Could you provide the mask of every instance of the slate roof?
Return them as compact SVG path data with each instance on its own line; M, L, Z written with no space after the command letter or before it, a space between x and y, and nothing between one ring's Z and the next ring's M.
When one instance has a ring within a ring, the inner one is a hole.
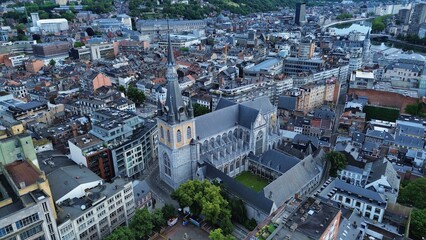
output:
M362 144L364 142L365 138L365 134L358 132L354 132L352 135L352 140L355 142Z
M379 143L371 142L366 141L362 146L362 150L368 152L373 152L374 150L379 148L380 146L380 144Z
M216 111L220 109L221 109L231 106L238 104L234 102L224 98L220 98L216 107Z
M347 165L345 168L345 170L356 173L362 174L364 170L361 168L350 165Z
M279 109L283 109L293 111L296 109L297 103L297 98L292 96L280 96L278 100L278 107Z
M380 196L380 194L374 191L370 190L360 187L347 183L339 179L337 179L333 180L334 184L329 184L331 185L338 189L342 191L350 192L353 195L358 195L367 199L371 199L377 202L385 204L386 203L384 199Z
M320 173L320 169L317 167L315 159L310 155L304 159L284 173L279 177L264 188L264 193L265 197L270 199L278 206L279 206L289 199L316 176L316 175ZM321 153L317 157L321 158L324 153L321 149Z
M196 118L195 117L195 122L197 138L202 139L206 138L221 132L229 129L235 126L238 122L238 115L239 105L234 105L229 107L228 107L217 110L207 114L202 115Z
M260 156L256 156L252 154L249 155L249 158L253 161L262 165L268 168L270 168L282 173L284 173L293 167L300 162L300 160L286 153L281 152L276 150L269 150L265 152Z
M397 134L395 137L395 144L407 147L416 148L420 149L424 147L425 141L424 143L424 139L420 139L415 137L412 137L404 135Z
M385 159L381 160L378 160L374 162L373 162L371 170L368 181L371 183L372 182L379 180L382 176L386 177L388 182L391 186L391 187L395 189L399 189L400 180L399 176L393 166L391 162Z
M221 98L217 106L216 111L206 114L200 116L195 118L197 138L203 139L227 130L237 125L250 129L261 112L263 114L275 111L275 107L270 102L268 97L260 97L253 100L238 104L228 100Z
M424 133L425 131L424 127L418 127L407 124L401 123L399 123L397 127L397 132L401 133L399 134L409 135L413 135L419 137L424 137Z
M317 118L323 119L334 120L336 116L336 113L333 111L329 109L325 108L316 108L314 111L314 117Z
M241 103L241 105L243 105L254 109L259 110L259 112L263 114L266 113L274 111L275 109L274 105L272 104L267 96L262 96L264 97L260 97L253 99L253 100Z
M205 174L208 179L213 180L219 178L222 182L222 183L229 192L235 195L243 200L247 202L251 205L262 211L266 214L269 215L273 206L273 202L265 197L263 196L263 192L256 192L234 179L217 169L213 166L206 164L206 172Z
M83 166L81 169L77 164L69 166L61 167L57 169L49 174L47 176L53 197L53 199L57 200L64 196L70 192L74 189L83 184L92 182L102 180L99 176L94 173L87 168Z

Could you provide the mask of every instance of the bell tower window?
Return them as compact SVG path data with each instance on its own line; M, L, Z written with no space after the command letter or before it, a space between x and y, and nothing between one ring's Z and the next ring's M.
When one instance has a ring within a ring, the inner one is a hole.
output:
M187 139L191 139L192 137L191 127L189 125L187 128Z
M177 130L176 136L177 140L177 142L181 142L182 140L182 135L180 130Z

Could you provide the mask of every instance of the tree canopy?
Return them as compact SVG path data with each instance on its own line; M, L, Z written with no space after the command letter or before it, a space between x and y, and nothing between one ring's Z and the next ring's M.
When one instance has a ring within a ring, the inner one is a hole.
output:
M178 201L181 207L189 206L191 212L195 215L204 215L206 220L214 224L219 225L225 234L229 234L232 230L232 224L230 220L231 216L231 213L228 207L228 203L221 194L221 188L218 186L213 184L208 181L190 180L182 185L171 194L172 198Z
M345 167L347 164L346 158L342 153L334 151L333 151L326 153L326 160L330 162L331 167L330 168L329 175L333 177L335 177L337 176L337 172Z
M426 117L426 113L423 112L423 103L418 101L418 102L414 104L410 104L406 105L405 110L404 108L406 114L407 113L415 116Z
M143 209L136 211L136 212L130 224L130 228L132 229L136 236L136 238L143 238L151 234L154 227L152 215L149 212L147 208L143 208Z
M413 206L417 208L424 209L426 208L426 178L420 178L409 182L406 186L401 187L400 190L398 197L398 201L402 204Z
M341 20L353 18L353 15L349 13L343 13L339 15L335 18L338 20Z
M218 228L216 229L211 231L209 235L209 239L212 240L233 240L236 239L231 236L229 235L224 235L222 229Z
M130 240L134 240L136 239L133 231L128 227L120 227L113 231L112 234L107 237L106 240L120 240L125 239Z
M381 31L385 30L387 21L390 17L392 15L383 15L385 16L381 16L374 19L372 23L372 31L375 32L383 32Z
M210 112L210 109L207 107L203 105L196 103L194 103L193 106L194 112L194 116L196 117L202 115L203 115Z
M424 236L426 236L426 209L418 210L420 209L414 209L411 215L410 233L410 237L414 239L423 239Z
M145 94L137 89L137 88L133 86L129 86L127 90L127 97L137 105L139 106L144 103L144 102L146 98Z

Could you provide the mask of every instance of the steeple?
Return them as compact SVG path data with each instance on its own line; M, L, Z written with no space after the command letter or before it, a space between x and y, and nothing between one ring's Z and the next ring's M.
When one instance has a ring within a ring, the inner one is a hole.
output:
M363 44L363 61L364 63L368 63L370 60L370 44L371 46L370 39L370 29L366 34Z
M178 77L176 69L176 65L175 60L173 54L173 49L171 44L169 23L167 21L168 25L168 49L166 77L167 81L167 92L165 106L165 112L167 115L167 121L172 124L174 124L177 122L184 121L188 119L186 111L178 81Z
M173 50L171 46L170 31L169 24L169 20L167 20L168 34L168 48L167 65L170 66L175 66L175 62L174 57Z

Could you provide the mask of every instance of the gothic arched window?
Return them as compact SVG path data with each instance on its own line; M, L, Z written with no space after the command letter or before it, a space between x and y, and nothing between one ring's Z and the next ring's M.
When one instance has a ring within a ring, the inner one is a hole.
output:
M181 142L182 140L182 135L180 130L177 130L176 136L177 138L177 142Z
M164 171L167 176L171 176L171 164L170 159L167 154L168 153L164 153L163 155L164 163Z
M162 138L164 138L164 130L162 125L160 128L161 139Z
M170 142L171 142L171 139L170 130L167 130L167 141Z
M191 127L189 125L187 128L187 139L191 139L192 137Z
M255 155L258 155L262 153L263 151L263 132L261 131L259 131L256 137Z

